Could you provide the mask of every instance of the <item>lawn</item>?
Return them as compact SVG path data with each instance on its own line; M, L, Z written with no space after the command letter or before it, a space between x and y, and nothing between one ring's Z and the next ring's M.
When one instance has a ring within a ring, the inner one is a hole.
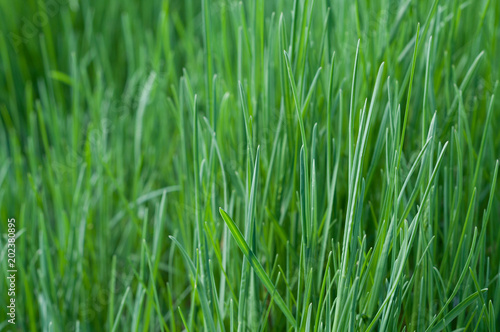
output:
M496 0L357 0L353 1L321 0L120 0L46 0L0 1L0 331L404 331L500 331L500 184L498 179L500 147L500 2Z

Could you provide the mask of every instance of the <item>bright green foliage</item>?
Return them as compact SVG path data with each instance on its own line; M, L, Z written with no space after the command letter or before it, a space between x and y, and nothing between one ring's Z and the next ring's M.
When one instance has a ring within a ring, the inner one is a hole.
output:
M499 331L500 325L500 195L498 175L500 152L500 100L497 87L500 76L500 2L493 0L367 0L345 1L313 0L223 0L81 1L75 0L1 1L0 8L0 213L1 291L0 330L8 330L6 244L7 218L17 218L16 262L17 266L16 327L19 331L384 331Z

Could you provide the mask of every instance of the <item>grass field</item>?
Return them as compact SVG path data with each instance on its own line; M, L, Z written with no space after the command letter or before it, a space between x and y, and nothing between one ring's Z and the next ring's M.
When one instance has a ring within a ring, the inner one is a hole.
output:
M0 331L496 331L500 331L500 186L498 178L500 151L500 102L498 84L500 77L500 2L496 0L367 0L345 1L311 0L154 0L148 1L0 0L0 266ZM15 326L9 313L9 231L15 228Z

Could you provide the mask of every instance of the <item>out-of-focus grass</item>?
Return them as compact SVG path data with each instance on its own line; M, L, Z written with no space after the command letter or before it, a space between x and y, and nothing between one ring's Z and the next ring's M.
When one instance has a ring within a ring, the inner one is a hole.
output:
M500 152L498 83L500 66L500 3L496 1L367 1L285 0L119 1L50 0L0 3L0 136L1 300L7 304L6 232L8 218L17 218L16 262L17 266L16 326L10 326L2 304L0 330L42 331L215 331L375 331L494 331L500 324L500 199L497 180Z

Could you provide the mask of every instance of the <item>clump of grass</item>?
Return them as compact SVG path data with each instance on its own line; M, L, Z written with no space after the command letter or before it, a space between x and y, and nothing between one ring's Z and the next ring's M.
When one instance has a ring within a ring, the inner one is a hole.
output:
M497 185L500 151L497 87L499 76L500 3L493 1L328 1L324 0L264 1L202 0L192 1L55 1L0 4L0 112L1 118L0 217L17 219L17 329L24 331L206 331L495 331L500 324L500 198ZM0 237L0 247L4 254L8 237ZM1 329L13 328L2 315ZM6 286L5 262L0 273ZM6 234L6 221L0 228Z

